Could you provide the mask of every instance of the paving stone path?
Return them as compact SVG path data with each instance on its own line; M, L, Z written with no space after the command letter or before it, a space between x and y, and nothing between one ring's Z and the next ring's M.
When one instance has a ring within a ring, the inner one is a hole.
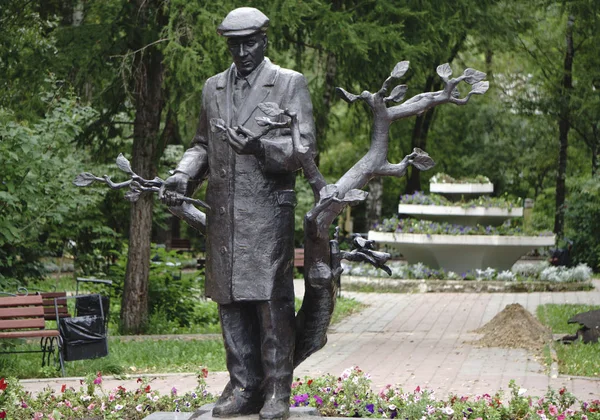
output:
M481 336L471 332L489 321L508 304L519 303L535 315L536 306L546 303L573 303L600 304L600 280L594 280L595 290L583 292L523 293L501 293L487 294L463 293L407 294L342 293L369 305L365 310L344 320L331 329L327 346L312 356L296 370L295 375L301 377L307 375L314 376L327 373L338 375L346 368L356 365L370 374L376 390L388 384L399 384L407 391L419 386L434 390L440 398L452 393L461 395L491 393L501 389L507 390L509 381L513 379L531 395L543 395L549 386L556 389L564 386L579 398L587 400L600 398L600 380L554 375L527 350L494 348L480 348L470 343ZM191 374L171 374L159 377L153 383L153 388L168 393L174 385L183 392L195 388L195 376ZM22 381L24 386L34 392L50 385L58 388L64 383L78 387L79 380L60 379L47 381ZM211 372L208 378L209 391L220 392L227 380L226 372ZM104 385L108 387L124 386L128 388L136 386L135 380L106 379ZM297 292L303 293L300 284Z

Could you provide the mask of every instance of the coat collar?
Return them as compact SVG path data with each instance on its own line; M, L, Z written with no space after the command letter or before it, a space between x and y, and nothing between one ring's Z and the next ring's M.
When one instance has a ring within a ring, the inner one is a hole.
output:
M259 74L257 74L248 96L241 107L238 113L237 121L232 121L233 100L232 99L232 89L236 72L235 64L232 64L228 70L220 74L217 83L217 101L219 109L219 115L224 118L228 125L244 125L258 105L258 104L265 101L276 82L279 75L279 71L280 67L271 63L269 59L265 57L264 65Z

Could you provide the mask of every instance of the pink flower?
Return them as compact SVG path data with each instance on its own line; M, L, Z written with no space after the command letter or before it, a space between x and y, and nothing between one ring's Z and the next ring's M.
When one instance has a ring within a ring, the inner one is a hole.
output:
M98 385L102 383L102 377L101 372L97 372L97 376L92 383Z
M36 412L34 415L33 420L39 420L43 418L44 416L44 414L40 412Z
M558 415L558 411L557 407L551 404L548 407L549 415L550 413L553 417L554 416Z
M70 408L72 408L72 404L69 400L65 400L65 405Z
M115 395L111 393L110 395L109 393L109 401L111 401L111 402L115 400Z
M564 414L560 414L557 418L557 420L565 420L565 418L566 418Z
M92 410L95 408L95 404L93 403L91 403L87 408L87 410L91 411Z

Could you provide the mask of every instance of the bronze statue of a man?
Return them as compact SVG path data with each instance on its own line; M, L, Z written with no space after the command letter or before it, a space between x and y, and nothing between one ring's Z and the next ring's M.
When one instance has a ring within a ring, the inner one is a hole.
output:
M207 240L206 295L218 303L230 380L213 410L214 418L258 413L261 419L288 418L290 390L293 377L293 359L295 336L295 323L293 277L295 177L300 164L295 157L290 131L286 129L273 130L261 138L255 138L261 130L255 118L267 116L257 107L262 102L274 102L282 109L294 110L298 115L303 145L314 149L315 137L311 102L305 79L300 73L275 66L266 56L268 18L256 8L243 7L231 11L216 30L225 37L234 62L227 70L207 80L202 91L202 106L196 135L174 173L165 183L165 189L188 194L204 179L208 181L206 200L209 205L206 227ZM226 131L211 130L211 120L221 119L227 127Z

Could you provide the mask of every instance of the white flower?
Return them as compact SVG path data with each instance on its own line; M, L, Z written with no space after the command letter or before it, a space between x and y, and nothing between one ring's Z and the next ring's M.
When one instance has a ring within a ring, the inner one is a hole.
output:
M454 410L450 407L445 407L440 410L440 411L445 414L450 415L454 414Z
M155 402L159 400L159 397L160 396L156 395L152 397L152 400Z
M521 388L519 388L518 392L518 396L524 396L527 391L527 389Z
M347 368L342 372L341 377L343 379L347 379L350 375L351 374L353 369L351 368Z
M136 411L141 412L142 412L143 408L144 407L140 404L136 406Z
M123 409L124 406L119 404L118 403L115 407L115 410L118 411L122 409Z
M83 401L89 401L91 398L91 396L87 395L83 395L79 398Z
M393 411L397 409L398 408L394 405L392 404L388 406L389 410Z

